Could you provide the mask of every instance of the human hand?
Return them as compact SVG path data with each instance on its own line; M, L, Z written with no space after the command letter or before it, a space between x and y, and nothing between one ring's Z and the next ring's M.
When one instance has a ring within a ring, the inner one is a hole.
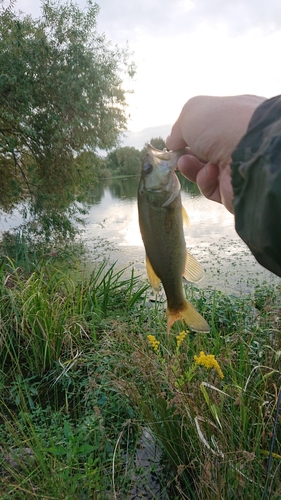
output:
M178 162L178 167L182 174L192 181L197 183L200 190L206 198L223 204L233 214L233 209L232 205L233 195L230 166L232 152L245 133L251 118L256 109L266 98L250 95L224 97L198 96L191 99L185 104L178 119L173 126L171 132L166 141L167 148L177 150L187 146L186 155L181 156Z

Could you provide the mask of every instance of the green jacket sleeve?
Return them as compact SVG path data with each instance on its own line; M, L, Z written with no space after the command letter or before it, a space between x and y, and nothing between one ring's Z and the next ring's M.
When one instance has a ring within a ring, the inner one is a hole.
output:
M260 264L274 273L281 277L281 96L277 96L262 103L256 110L251 120L246 133L233 152L231 165L234 200L235 227L238 234L246 243Z

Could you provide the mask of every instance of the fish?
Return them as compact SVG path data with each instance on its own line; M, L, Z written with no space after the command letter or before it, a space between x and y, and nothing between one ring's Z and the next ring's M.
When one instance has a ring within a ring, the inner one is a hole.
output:
M167 333L169 334L172 325L178 320L185 322L190 329L196 332L209 332L210 328L207 322L189 301L185 297L183 286L183 277L190 282L198 282L203 278L204 270L198 261L187 251L184 233L183 224L189 224L189 218L181 202L180 183L175 172L179 157L185 153L185 149L176 151L160 150L148 144L145 156L142 163L141 174L138 189L138 206L139 226L146 253L146 267L148 278L152 287L157 294L160 289L160 283L162 283L167 299Z

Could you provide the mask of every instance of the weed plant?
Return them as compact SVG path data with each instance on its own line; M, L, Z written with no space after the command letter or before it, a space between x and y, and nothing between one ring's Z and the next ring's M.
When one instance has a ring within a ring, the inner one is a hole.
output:
M87 279L74 282L69 274L56 268L48 262L31 272L15 266L10 259L7 265L1 267L1 323L0 338L1 346L0 361L1 387L0 406L1 432L0 498L112 498L112 465L114 456L115 471L119 472L122 443L115 451L116 441L126 421L134 418L134 412L127 399L112 387L109 371L115 368L109 366L107 353L100 354L100 345L105 346L102 332L107 323L107 315L118 315L119 308L123 315L129 315L144 294L148 285L139 284L133 272L127 280L122 277L123 272L115 272L114 266L107 268L104 263ZM126 446L138 432L138 425L131 424L126 440ZM120 475L120 481L115 481L116 489L127 480Z
M193 334L181 331L178 324L167 338L164 321L160 326L157 318L165 316L161 306L142 317L142 332L136 325L132 326L131 334L126 336L117 328L115 334L108 339L118 360L119 373L114 382L121 392L127 394L136 413L147 428L151 430L163 452L163 467L169 474L166 486L170 498L191 499L233 499L281 498L281 432L279 426L273 443L272 438L281 382L280 359L281 351L279 290L273 287L257 286L253 296L243 297L227 297L219 291L190 289L188 295L212 326L211 334ZM270 450L274 443L274 451L270 457ZM118 350L113 347L118 343Z
M132 272L128 279L112 265L100 264L90 276L73 279L73 273L63 270L54 259L37 260L36 265L26 257L30 264L19 267L16 260L4 260L0 272L0 383L1 387L0 404L0 499L133 499L136 494L136 483L147 476L146 494L138 492L139 498L172 499L250 499L276 500L281 498L281 442L280 417L272 440L281 381L280 293L277 287L257 285L253 294L239 297L226 295L211 289L186 288L187 297L205 317L211 326L211 334L195 334L186 332L181 324L175 324L168 337L166 333L165 304L148 301L146 297L147 286ZM160 451L156 463L136 468L136 455L141 445L144 429ZM151 481L153 475L159 486L156 493Z

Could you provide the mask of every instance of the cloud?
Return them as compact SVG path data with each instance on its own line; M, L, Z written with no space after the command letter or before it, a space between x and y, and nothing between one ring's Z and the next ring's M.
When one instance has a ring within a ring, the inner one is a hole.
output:
M281 28L281 12L279 0L268 0L262 3L255 0L138 0L121 0L113 2L109 0L96 0L101 8L99 18L108 33L116 39L126 38L130 39L144 33L151 36L167 37L182 33L191 33L201 24L212 26L223 24L232 36L241 35L252 29L257 28L267 33Z
M159 125L161 126L148 127L138 132L134 132L130 131L125 132L121 141L122 147L125 146L135 147L135 148L140 150L144 147L145 143L149 142L152 138L161 137L165 140L171 130L172 125Z
M127 40L132 41L144 35L163 37L174 37L178 34L191 33L203 24L210 27L223 24L231 36L243 35L252 29L257 28L266 33L281 29L281 17L280 0L268 0L264 2L256 0L117 0L95 0L100 7L100 13L98 17L98 30L106 33L107 37L115 42ZM39 1L29 0L17 0L16 7L26 13L30 13L36 16L40 15L41 10ZM87 6L87 0L74 0L83 10Z
M255 0L236 0L235 2L231 0L194 0L194 8L191 16L198 21L205 21L217 23L221 22L226 25L231 34L243 34L251 29L258 28L264 31L271 31L281 29L281 14L280 5L278 0L268 0L265 2L258 2Z

